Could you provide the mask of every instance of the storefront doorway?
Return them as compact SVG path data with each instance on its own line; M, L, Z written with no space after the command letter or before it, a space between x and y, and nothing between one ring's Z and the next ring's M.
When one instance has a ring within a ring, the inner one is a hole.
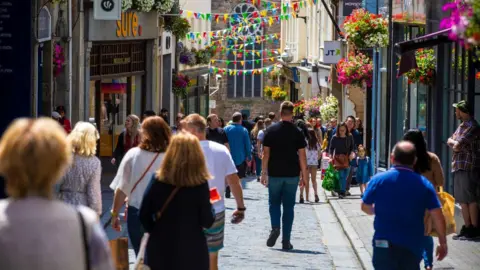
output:
M124 129L124 125L127 115L134 114L141 118L142 113L145 109L146 98L145 73L145 55L146 47L145 42L119 42L110 44L93 44L90 59L90 69L89 106L89 118L94 120L100 133L99 147L98 156L108 158L112 157L117 143L118 137Z

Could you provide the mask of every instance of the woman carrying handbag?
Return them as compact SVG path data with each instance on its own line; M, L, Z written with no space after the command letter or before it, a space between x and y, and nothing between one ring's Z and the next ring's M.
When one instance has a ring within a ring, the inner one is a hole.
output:
M187 133L182 133L174 136L160 168L153 177L142 201L140 212L140 220L145 230L150 235L146 247L146 265L153 270L173 269L178 270L209 270L209 255L204 228L210 228L214 222L214 213L210 199L210 191L208 183L211 177L208 172L204 156L198 140L195 136Z
M350 161L355 158L354 149L354 144L353 137L349 132L346 124L342 122L336 129L336 134L332 137L330 145L329 152L332 157L332 162L334 167L339 173L339 182L340 190L338 190L338 195L340 199L345 197L347 181L347 177L349 176L350 168Z

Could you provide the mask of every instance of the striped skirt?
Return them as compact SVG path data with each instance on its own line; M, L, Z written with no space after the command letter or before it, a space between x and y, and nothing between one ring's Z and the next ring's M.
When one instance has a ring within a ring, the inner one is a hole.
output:
M207 241L208 248L210 253L215 253L222 249L224 246L224 238L225 216L225 211L222 212L215 215L215 220L213 224L210 228L204 230L204 231Z

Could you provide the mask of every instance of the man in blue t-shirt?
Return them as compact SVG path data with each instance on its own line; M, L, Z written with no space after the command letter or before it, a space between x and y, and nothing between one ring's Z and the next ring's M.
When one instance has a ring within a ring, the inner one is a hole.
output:
M425 248L424 217L426 208L430 213L434 222L434 227L439 237L439 245L437 249L437 260L442 260L448 253L447 249L445 221L440 204L434 187L427 179L413 171L413 167L416 161L416 151L413 144L405 141L398 142L392 152L391 161L393 166L389 171L378 174L372 178L363 196L362 211L370 215L375 215L373 245L374 249L373 264L376 270L396 270L406 269L411 270L420 269L419 265Z

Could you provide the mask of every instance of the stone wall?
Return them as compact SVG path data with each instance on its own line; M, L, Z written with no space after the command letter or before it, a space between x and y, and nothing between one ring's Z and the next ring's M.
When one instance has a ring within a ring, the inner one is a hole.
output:
M231 119L232 114L237 111L246 110L250 110L251 119L259 115L266 115L272 111L277 113L281 102L275 102L258 97L254 98L227 98L227 76L223 75L221 81L220 79L219 91L210 97L211 99L216 100L216 108L211 110L212 112L217 114L222 117L227 121ZM246 1L238 0L233 0L229 1L221 0L212 0L212 13L231 13L235 6ZM273 34L281 32L281 23L275 23L270 26L269 27L267 22L264 27L264 35ZM228 28L228 25L223 22L223 18L219 18L219 23L212 22L212 31L221 30ZM280 39L278 43L264 43L264 49L280 49ZM264 61L264 67L274 64L276 62ZM263 85L267 85L267 76L262 74L263 78ZM215 59L226 59L225 55L217 55ZM260 4L255 5L260 12L264 8ZM220 67L226 67L226 65L218 64L214 64ZM278 2L277 6L280 6L281 1L270 1L273 2ZM275 16L270 12L268 12L267 16ZM280 9L277 9L277 15L280 15Z

